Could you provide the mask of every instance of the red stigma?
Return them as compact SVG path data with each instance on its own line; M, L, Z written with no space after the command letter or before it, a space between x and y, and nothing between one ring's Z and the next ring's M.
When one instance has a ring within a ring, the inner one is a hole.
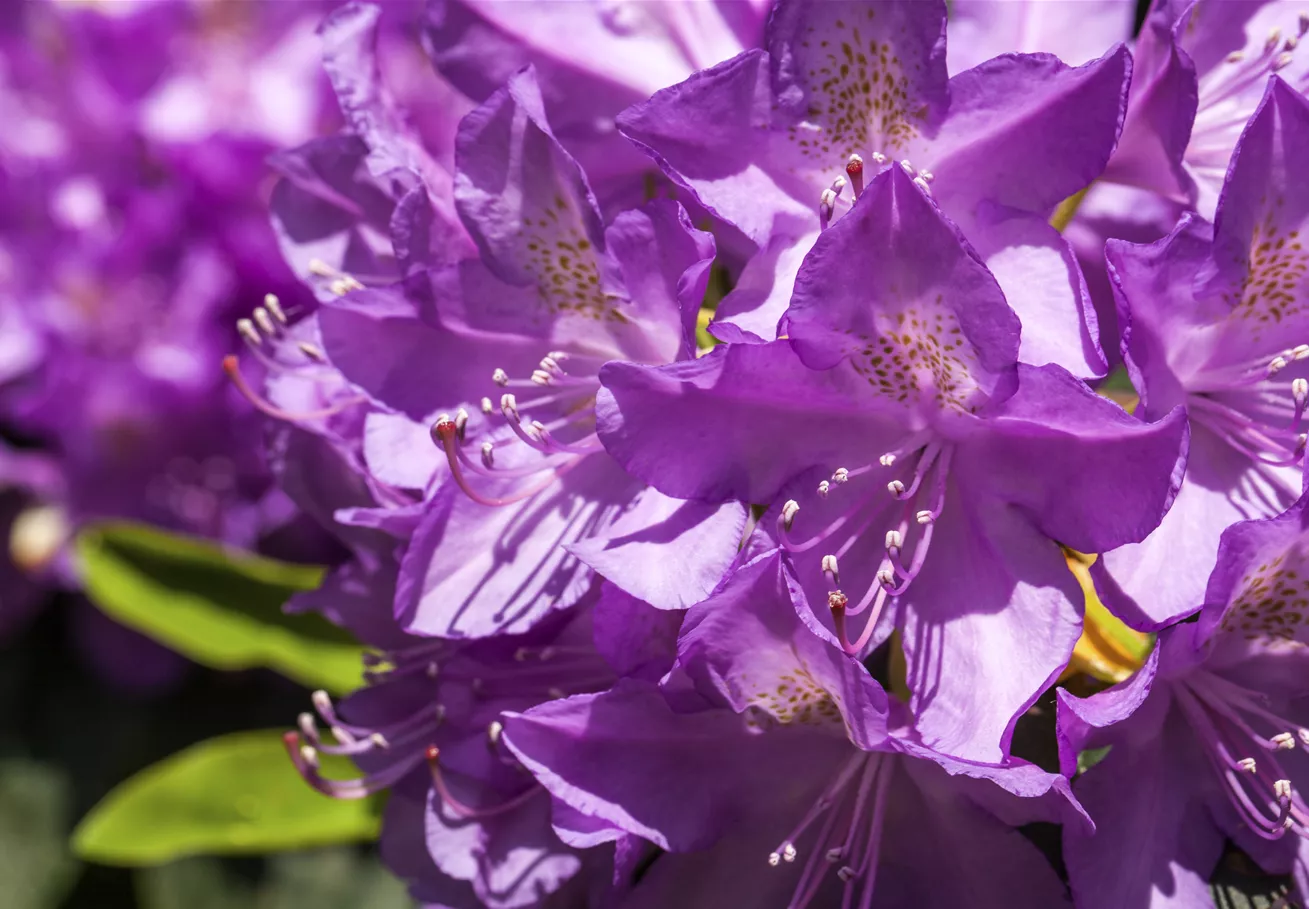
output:
M864 169L863 161L852 161L846 164L846 171L849 176L854 177L861 175Z
M456 423L452 420L448 419L442 419L435 423L431 431L433 437L438 444L457 440L458 430Z
M434 745L430 745L425 749L424 756L426 761L430 764L435 764L438 760L440 751L438 747Z

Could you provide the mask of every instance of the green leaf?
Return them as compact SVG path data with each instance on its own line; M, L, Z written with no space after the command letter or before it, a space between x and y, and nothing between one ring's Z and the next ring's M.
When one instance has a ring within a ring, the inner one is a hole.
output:
M301 779L285 752L280 730L233 733L200 743L149 767L112 791L82 819L72 835L73 852L82 858L105 864L136 866L154 865L196 854L252 854L374 840L379 828L379 803L375 800L337 800L320 795ZM323 757L325 773L330 776L356 775L345 760Z
M71 797L71 784L65 773L53 766L17 758L8 758L0 762L0 879L3 883L5 909L41 909L59 904L76 879L78 864L68 852L65 833L66 815Z
M318 567L283 563L196 539L170 535L144 525L111 523L92 526L79 534L77 545L87 593L100 608L115 619L205 665L224 670L268 667L311 687L342 694L362 685L362 647L346 632L315 613L285 614L281 607L293 593L317 588L324 572Z
M1112 745L1094 749L1088 749L1079 753L1077 760L1077 775L1082 774L1093 767L1104 759L1112 748Z

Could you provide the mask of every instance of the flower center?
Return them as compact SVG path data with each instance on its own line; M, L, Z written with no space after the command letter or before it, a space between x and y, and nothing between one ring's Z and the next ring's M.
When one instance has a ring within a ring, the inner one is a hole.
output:
M1267 697L1210 673L1201 673L1176 689L1178 702L1202 745L1205 754L1233 808L1256 836L1269 840L1279 839L1288 831L1309 839L1309 810L1277 756L1299 746L1309 748L1309 731L1267 709Z
M572 375L561 364L575 361L584 366L591 358L555 351L544 356L529 379L511 379L503 369L496 369L491 379L502 388L529 388L541 393L521 403L512 391L502 393L498 410L489 398L482 399L482 413L492 422L498 415L515 439L507 444L483 439L477 460L466 453L468 413L461 409L453 419L443 414L431 428L432 439L445 453L455 482L468 497L482 505L501 506L523 501L547 489L589 456L603 450L595 431L595 396L600 384L595 374ZM504 495L490 495L473 486L470 476L478 476L487 481L507 481L510 487ZM553 413L548 422L523 416L527 411ZM509 464L497 456L497 451L509 454Z
M893 769L887 755L859 752L848 761L797 825L768 857L770 867L794 862L799 855L798 843L811 828L818 827L818 831L787 909L802 909L810 903L823 883L824 864L837 866L836 873L845 886L844 906L852 906L857 895L860 909L871 907L881 842L887 792Z
M1309 344L1302 344L1279 353L1270 360L1261 358L1243 365L1205 372L1191 383L1187 400L1191 415L1233 448L1260 464L1276 467L1295 466L1302 461L1306 446L1306 434L1302 431L1305 408L1309 401L1309 382L1302 376L1291 381L1289 398L1273 379L1291 363L1309 359Z
M858 654L869 644L884 606L905 593L923 568L930 548L935 524L944 507L952 446L931 440L928 434L919 434L896 451L881 455L876 463L854 469L838 468L829 479L820 482L815 493L824 500L835 493L847 496L851 502L836 518L803 540L794 539L793 527L801 506L794 498L785 502L778 517L778 534L784 549L799 554L819 546L836 544L820 561L829 585L828 604L840 644L847 654ZM839 562L866 533L883 534L883 555L873 582L853 606L841 586ZM844 492L844 486L873 472L886 481L883 488L865 486L861 493ZM869 612L862 632L852 642L848 633L848 618ZM912 461L912 474L897 465Z

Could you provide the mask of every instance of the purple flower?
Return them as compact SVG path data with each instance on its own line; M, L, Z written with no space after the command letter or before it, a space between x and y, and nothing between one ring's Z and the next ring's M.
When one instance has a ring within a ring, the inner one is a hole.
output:
M1221 531L1237 520L1275 515L1298 495L1304 447L1301 420L1309 395L1305 364L1309 324L1301 310L1309 262L1299 237L1309 219L1309 198L1297 174L1298 150L1309 148L1309 102L1275 77L1241 141L1212 226L1193 216L1186 217L1168 237L1149 247L1112 242L1107 251L1124 336L1123 355L1141 399L1141 414L1150 419L1184 405L1190 418L1192 446L1185 482L1169 515L1147 540L1107 555L1095 569L1105 603L1134 625L1147 630L1162 627L1199 606L1203 589L1200 580L1215 556Z
M1203 217L1212 218L1227 169L1244 126L1259 104L1270 76L1276 73L1301 92L1308 86L1309 65L1297 46L1309 28L1309 14L1296 2L1230 3L1214 0L1186 3L1168 1L1156 4L1142 29L1137 44L1131 100L1121 142L1107 170L1105 180L1145 188L1179 201L1192 202Z
M625 679L606 692L553 701L505 719L504 741L558 802L580 816L594 841L635 834L674 854L656 859L624 906L828 906L1042 906L1067 906L1064 887L1033 846L1009 825L1077 814L1064 779L1018 761L989 765L948 758L922 745L905 726L905 710L893 704L860 664L802 627L787 591L797 583L775 550L745 565L713 598L689 610L678 646L677 666L662 686Z
M847 653L867 653L897 627L902 629L917 725L930 747L976 760L999 760L1017 718L1064 666L1081 628L1081 599L1058 544L1093 553L1144 537L1155 527L1174 496L1185 456L1185 420L1180 410L1150 425L1139 422L1059 368L1018 366L1019 325L993 278L922 191L897 167L874 179L852 211L820 237L797 277L787 340L764 344L726 344L699 360L652 368L612 362L601 371L599 437L621 465L669 495L710 501L735 500L778 505L778 536L802 583L795 596L803 615L830 622Z
M945 56L945 5L932 2L861 4L781 2L770 19L766 51L753 50L703 72L623 114L618 123L626 134L652 154L673 180L693 192L706 209L741 229L759 250L718 310L715 333L724 340L775 339L798 269L821 230L875 172L896 165L921 183L961 228L1010 294L1024 326L1022 359L1032 364L1057 363L1080 375L1100 375L1104 369L1090 305L1070 249L1046 220L1054 206L1098 177L1115 143L1124 108L1130 57L1121 46L1088 65L1072 70L1048 55L1008 55L947 80Z
M623 110L656 92L760 43L768 0L738 0L590 3L551 2L529 5L507 0L430 0L423 42L437 69L459 89L478 102L487 99L523 67L531 64L536 71L546 113L562 145L582 164L606 212L641 202L652 163L618 133L614 121Z
M1270 874L1293 873L1300 901L1309 895L1309 810L1302 796L1309 779L1303 751L1309 747L1308 679L1309 602L1305 590L1309 503L1304 497L1282 516L1237 523L1225 532L1197 621L1166 628L1146 665L1127 682L1084 700L1059 692L1060 763L1069 771L1082 749L1110 747L1106 756L1073 785L1098 826L1094 836L1068 827L1065 831L1065 856L1077 905L1083 909L1159 909L1166 906L1212 906L1207 882L1228 837Z
M656 364L694 355L693 328L713 255L712 238L692 228L681 206L664 200L620 215L605 228L581 170L550 133L531 71L518 75L461 123L454 200L482 258L413 272L400 285L350 290L318 310L308 352L282 343L302 364L279 380L287 394L333 395L336 403L310 410L309 416L328 418L367 395L361 423L355 415L357 460L372 477L395 490L385 507L339 515L386 529L407 542L394 603L401 624L415 634L465 638L524 632L551 611L565 610L592 586L594 569L628 593L662 608L682 608L707 596L735 556L746 516L742 507L672 501L624 473L601 448L593 429L597 369L611 358ZM345 379L354 395L329 382L308 392L318 371ZM667 560L684 558L685 570L670 574Z

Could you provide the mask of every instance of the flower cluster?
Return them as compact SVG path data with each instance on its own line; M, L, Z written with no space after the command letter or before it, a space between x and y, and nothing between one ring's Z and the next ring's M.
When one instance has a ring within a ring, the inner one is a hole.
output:
M1309 149L1302 53L1309 13L1296 3L1157 2L1132 40L1134 4L908 0L529 4L436 0L424 12L421 41L441 80L417 109L388 75L375 5L337 8L320 26L324 62L348 127L279 156L271 209L283 252L319 304L249 339L267 380L257 388L232 358L226 368L263 411L284 420L275 440L286 493L335 532L352 556L291 608L320 611L370 644L366 687L337 703L321 692L285 743L308 783L342 799L388 790L382 856L428 906L1062 907L1132 909L1213 906L1207 883L1228 838L1268 873L1294 876L1283 905L1309 898L1309 714L1309 506L1301 496L1309 381L1309 189L1296 164ZM1084 630L1085 593L1068 566L1072 552L1094 554L1094 587L1112 614L1158 643L1127 681L1057 689ZM1131 413L1093 389L1120 363L1140 396ZM1050 761L1020 743L1019 727L1050 715ZM1062 824L1062 862L1029 836L1035 822ZM327 775L322 754L350 755L358 778Z

